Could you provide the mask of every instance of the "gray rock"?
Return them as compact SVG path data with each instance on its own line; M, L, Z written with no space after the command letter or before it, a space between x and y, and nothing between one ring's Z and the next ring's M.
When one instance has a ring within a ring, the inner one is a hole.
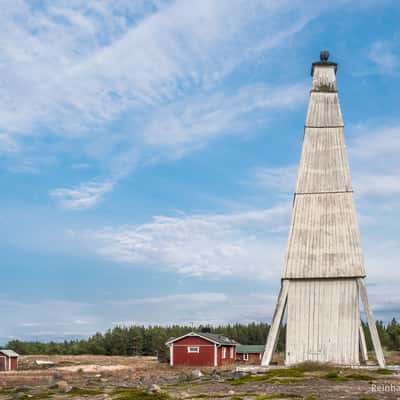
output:
M64 379L63 375L59 374L60 373L56 373L54 374L48 378L48 381L49 385L53 385L54 384L58 381L60 380L64 380Z
M22 392L16 392L18 393L14 393L12 396L12 399L17 399L15 400L23 398L26 396L26 393Z
M247 375L247 373L242 371L234 371L230 373L230 377L233 379L239 379Z
M64 376L63 375L59 373L56 373L52 375L52 377L55 381L60 380L64 380Z
M148 389L147 392L150 394L160 393L161 392L161 388L156 384L152 384Z
M194 378L198 378L203 376L203 374L200 370L196 369L196 370L191 371L191 376Z
M65 381L57 381L55 385L56 389L60 391L61 392L67 393L72 390L72 386L67 383L69 382Z
M187 374L183 372L184 373L180 373L178 376L178 381L180 382L187 381L189 377L189 375L187 375Z
M236 371L228 370L222 370L224 371L220 371L217 376L220 376L221 377L230 379L234 377L233 376L235 372Z
M18 385L20 386L16 386L15 389L17 391L28 391L33 390L33 387L28 385Z

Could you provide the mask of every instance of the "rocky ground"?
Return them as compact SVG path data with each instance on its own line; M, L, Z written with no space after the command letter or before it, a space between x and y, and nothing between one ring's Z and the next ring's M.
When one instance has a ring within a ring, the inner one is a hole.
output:
M60 356L44 357L28 356L22 358L19 371L15 372L0 373L0 400L18 399L111 400L128 400L205 399L247 400L286 399L328 400L347 399L365 400L382 399L400 399L400 371L372 369L347 369L315 364L304 364L291 368L275 367L268 370L247 372L238 371L234 368L196 370L188 367L172 368L165 364L161 364L153 357Z

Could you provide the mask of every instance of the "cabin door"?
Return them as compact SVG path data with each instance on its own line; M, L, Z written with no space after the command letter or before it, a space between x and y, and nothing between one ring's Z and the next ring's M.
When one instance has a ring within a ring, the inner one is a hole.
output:
M0 371L6 371L6 358L4 357L0 357Z

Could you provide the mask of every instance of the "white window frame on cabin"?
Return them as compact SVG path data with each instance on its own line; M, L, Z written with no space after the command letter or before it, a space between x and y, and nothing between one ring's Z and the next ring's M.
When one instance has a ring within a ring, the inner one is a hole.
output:
M230 358L233 359L234 357L234 347L230 347Z
M222 347L222 359L226 359L226 347Z
M243 359L244 361L248 361L249 359L249 354L248 353L244 353L243 355Z
M198 346L188 346L187 348L187 352L190 353L199 353L200 349L200 347Z

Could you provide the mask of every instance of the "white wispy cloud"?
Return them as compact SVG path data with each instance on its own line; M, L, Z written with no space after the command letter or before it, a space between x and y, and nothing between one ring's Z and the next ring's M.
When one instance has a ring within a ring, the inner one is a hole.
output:
M398 49L396 48L396 44L388 41L376 41L372 43L368 52L368 57L370 61L377 65L381 73L393 73L398 67L400 63L400 57Z
M286 221L289 213L289 205L283 205L267 210L255 210L239 213L216 215L186 215L174 217L164 216L154 217L152 221L145 224L107 228L100 230L86 232L83 237L88 246L101 255L114 261L137 265L147 265L161 267L186 275L217 277L228 275L245 275L252 273L264 279L280 270L282 254L285 240L275 231L282 226L282 221Z
M368 124L356 125L353 129L354 131L350 140L351 145L350 150L351 157L357 160L371 161L372 160L376 161L383 160L388 161L388 157L391 159L396 158L400 150L400 126L397 124L389 125L376 123L374 124Z
M98 328L97 319L93 314L94 307L93 304L76 301L52 300L21 302L2 298L0 302L0 311L3 316L4 321L0 328L0 338L3 339L10 336L11 332L19 338L24 338L28 337L38 340L55 336L60 338L67 335L85 335L93 333Z
M281 193L285 194L292 193L294 191L297 172L298 167L293 165L281 167L262 167L256 168L253 174L253 181L262 188L269 190L274 194L274 193L278 195Z
M45 156L53 165L60 155L73 154L75 159L89 160L111 176L115 174L113 164L126 157L127 149L135 149L141 162L145 162L180 156L205 145L213 138L248 127L243 118L259 110L289 107L299 103L302 87L294 85L280 88L281 96L272 81L270 85L253 84L237 88L236 92L225 94L224 79L234 73L235 69L259 56L268 57L268 51L284 44L287 39L301 30L322 9L302 2L253 1L250 7L244 0L160 1L121 1L116 4L104 1L89 3L78 0L45 2L35 7L29 1L20 0L4 4L0 19L0 35L5 39L0 61L1 74L0 109L0 149L13 166L12 171L36 171L35 164L45 169L49 164L40 162ZM129 128L119 132L109 127L129 115ZM73 200L63 205L75 207L75 190L58 192L52 191ZM26 159L30 160L29 168L16 166ZM86 207L96 203L88 200Z
M172 303L183 304L187 302L195 302L196 304L203 303L213 303L226 302L228 299L226 294L217 292L198 292L200 293L176 294L163 296L153 297L149 297L127 300L120 302L113 302L113 304L120 305L120 304L129 305L162 304L168 304Z
M400 193L400 168L395 174L389 173L379 175L372 172L368 173L364 173L357 174L354 183L357 192L357 196L368 195L372 195L380 197L385 196L392 196Z
M55 189L50 192L50 195L59 201L63 207L70 209L85 209L93 207L101 200L103 196L111 191L114 186L114 182L110 181L98 182L94 181L92 182L83 183L75 188L61 188Z
M110 173L115 171L114 176L101 183L98 178L92 182L84 183L75 188L58 188L50 191L50 195L59 201L63 207L74 209L85 209L95 206L102 197L114 188L117 183L139 162L140 157L153 163L165 159L174 159L182 157L192 150L201 148L215 138L225 135L245 134L257 125L266 126L274 111L278 109L294 107L304 102L306 90L305 85L301 84L279 87L270 87L261 84L244 86L236 91L231 91L227 94L218 93L205 96L199 96L166 106L148 116L142 123L140 134L126 143L124 150L119 153L109 165ZM141 147L141 155L138 154L138 147Z
M22 0L14 3L8 3L2 14L2 36L8 38L2 57L5 75L2 80L3 90L1 123L10 130L27 134L38 124L54 128L68 136L80 135L87 125L91 128L113 118L128 107L163 104L180 97L187 89L194 88L219 80L241 61L243 55L237 53L238 46L264 41L266 36L277 36L304 12L296 6L288 14L286 4L256 1L246 14L241 13L246 3L239 1L196 1L192 2L180 1L174 2L151 13L147 12L146 2L133 2L123 1L125 16L120 16L118 8L104 1L101 7L89 6L82 1L71 5L63 1L56 1L35 9ZM261 22L262 12L271 19L271 24L265 24L260 36L255 37L246 31L252 24ZM230 24L222 23L229 13ZM138 18L130 18L136 12ZM281 23L273 22L276 17Z
M9 135L3 134L0 133L0 154L12 153L16 153L19 149L19 147L17 143L13 137Z
M302 84L295 84L288 86L271 87L264 84L244 85L235 92L231 90L226 93L218 93L203 95L172 104L151 115L151 120L148 126L143 130L144 140L148 145L169 149L168 155L172 149L180 155L188 150L202 146L212 139L219 136L241 132L246 132L246 128L253 127L261 123L265 124L267 119L272 117L273 110L293 107L305 102L306 87ZM261 115L253 115L258 111L264 113ZM248 118L251 113L254 118Z
M396 124L384 126L372 123L368 125L361 125L354 127L350 141L349 152L354 182L355 191L357 195L389 197L393 195L397 195L400 191L400 162L398 156L400 149L400 127Z

